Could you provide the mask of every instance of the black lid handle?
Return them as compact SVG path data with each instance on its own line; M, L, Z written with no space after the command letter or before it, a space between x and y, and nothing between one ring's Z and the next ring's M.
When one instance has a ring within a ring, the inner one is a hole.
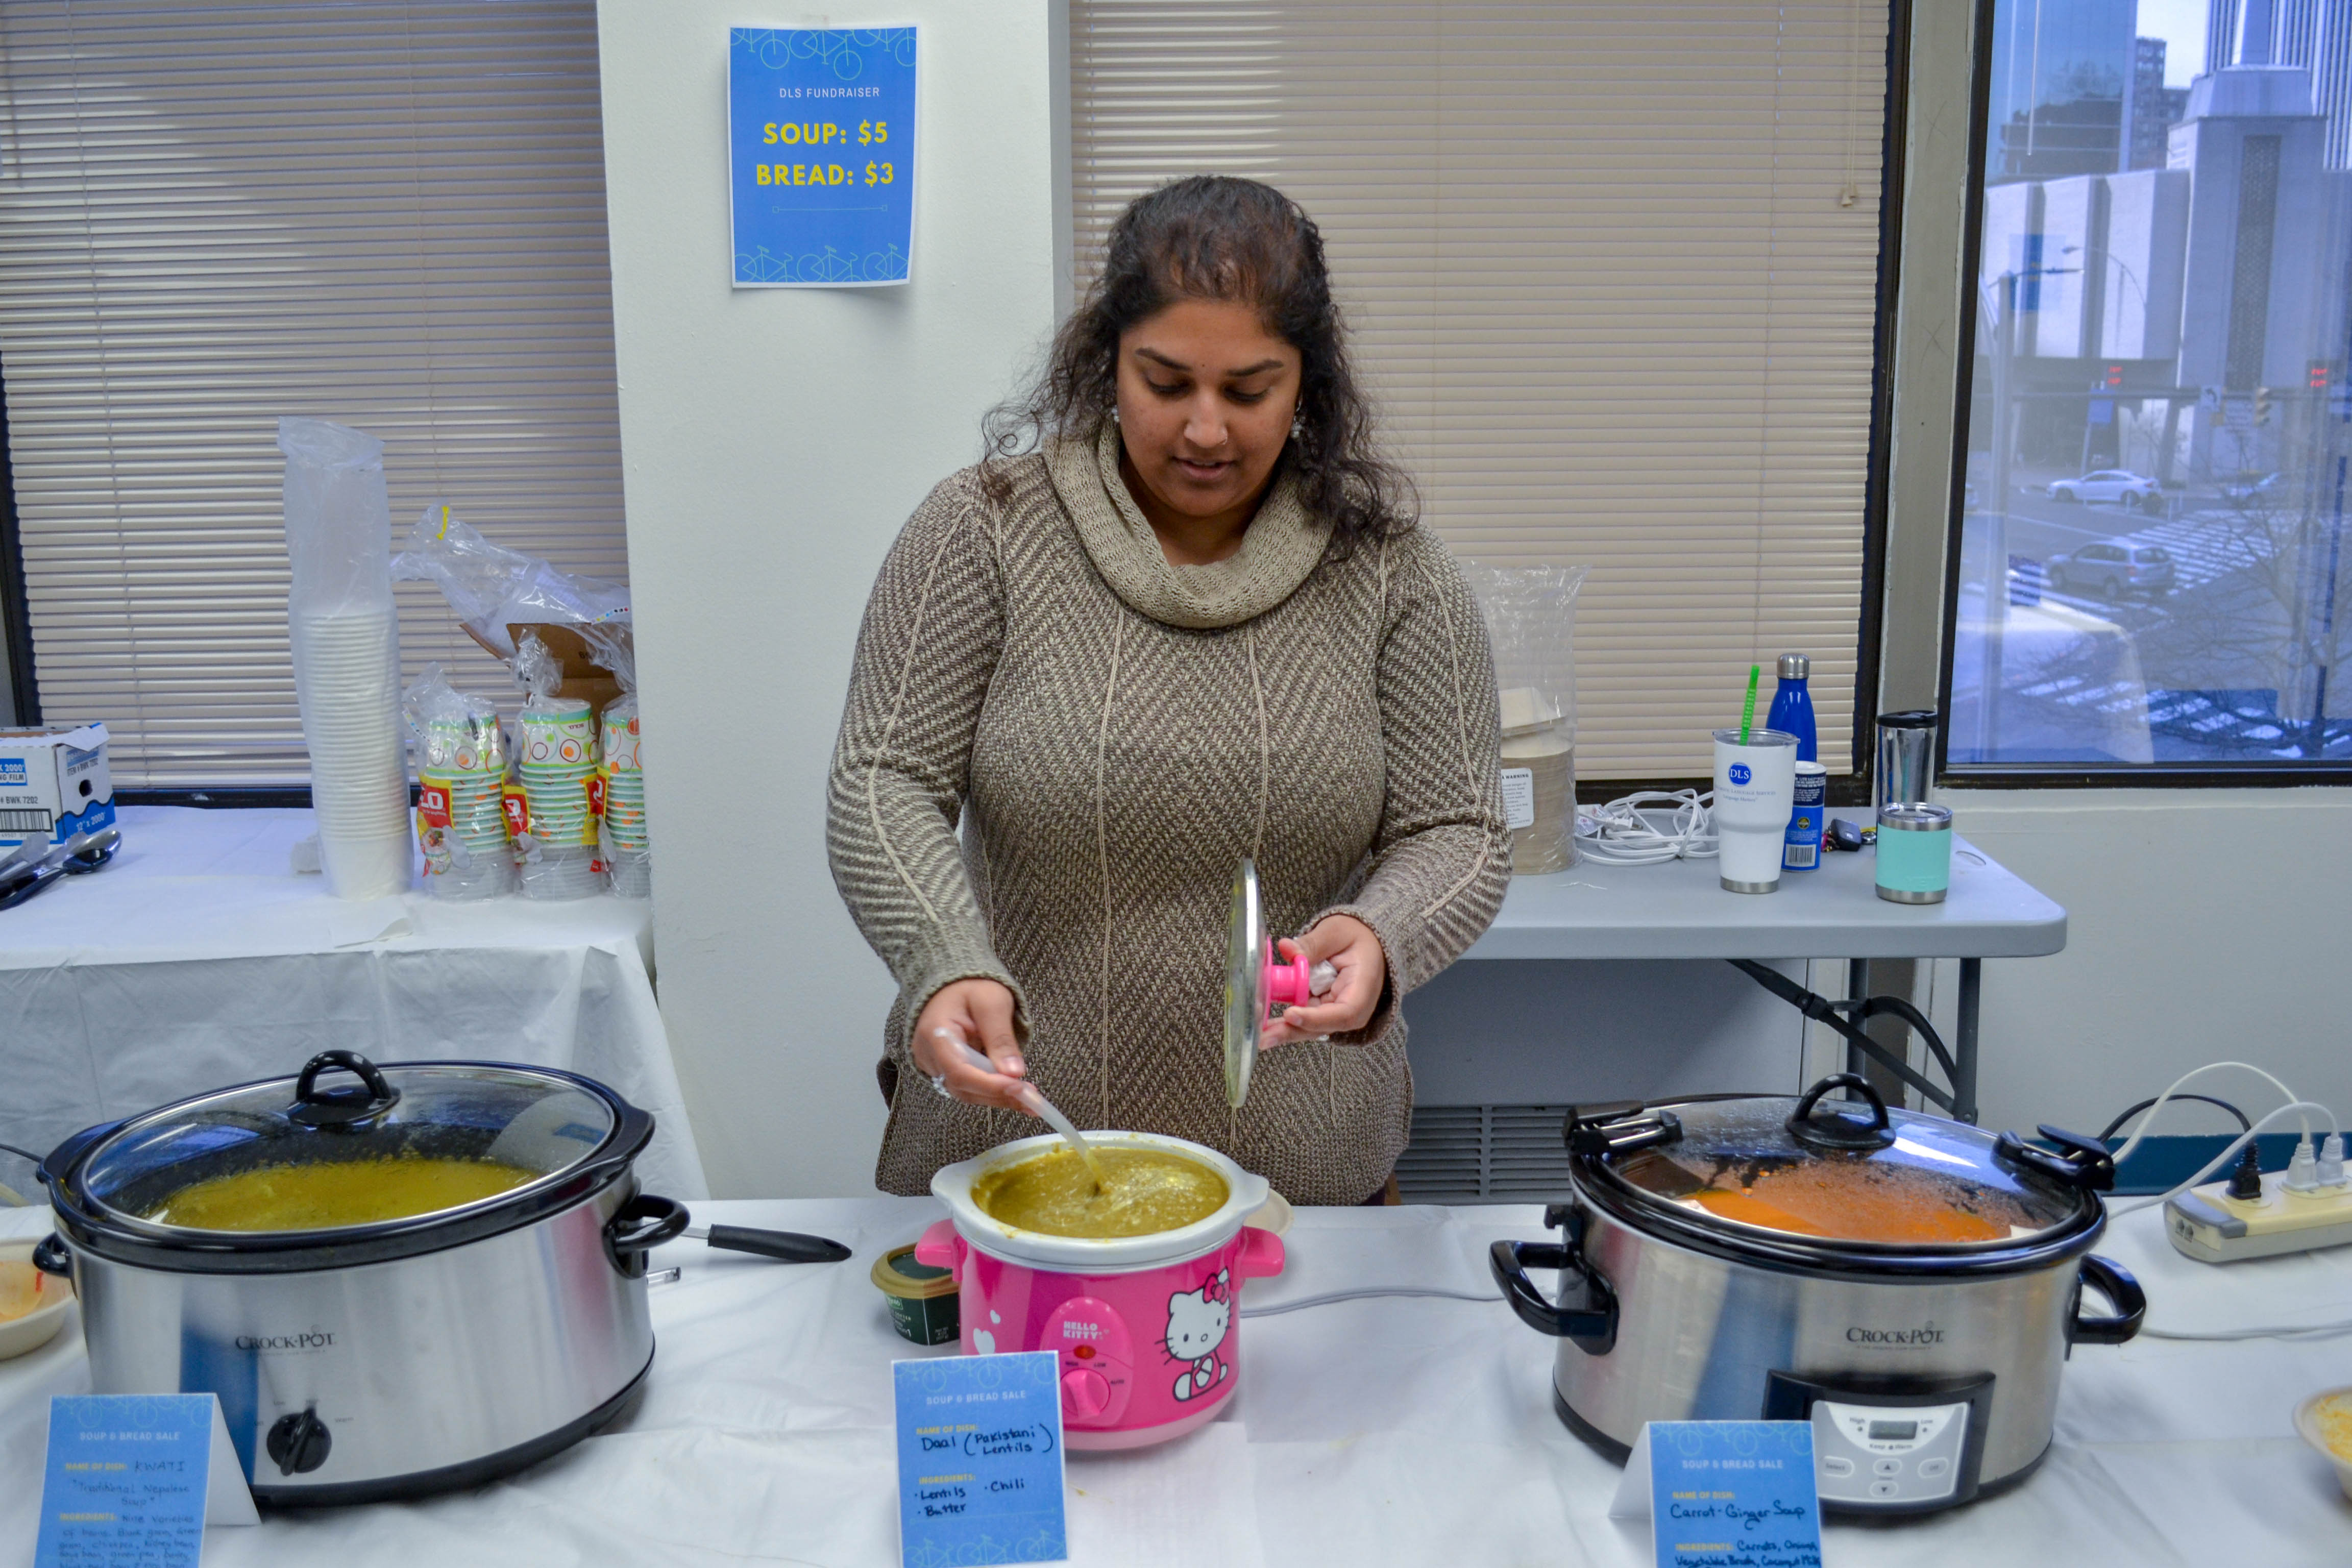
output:
M1570 1107L1563 1122L1563 1142L1571 1153L1594 1157L1626 1154L1645 1148L1678 1141L1684 1132L1679 1119L1670 1110L1649 1111L1641 1101L1594 1107Z
M2061 1184L2084 1192L2112 1191L2116 1177L2114 1158L2103 1141L2042 1124L2037 1131L2059 1148L2056 1153L2027 1142L2012 1132L2003 1131L1995 1142L1994 1158L2014 1169L2030 1170Z
M1895 1141L1886 1106L1878 1092L1860 1074L1842 1073L1822 1078L1803 1095L1785 1124L1793 1140L1816 1150L1855 1152L1886 1147ZM1873 1110L1873 1119L1867 1121L1836 1111L1816 1116L1815 1108L1829 1090L1840 1088L1859 1091Z
M299 1074L295 1089L296 1104L287 1112L291 1120L314 1127L349 1127L388 1112L401 1099L400 1091L389 1084L379 1067L359 1053L337 1049L321 1052L309 1061ZM324 1071L338 1068L357 1074L362 1083L329 1089L318 1089L318 1079Z

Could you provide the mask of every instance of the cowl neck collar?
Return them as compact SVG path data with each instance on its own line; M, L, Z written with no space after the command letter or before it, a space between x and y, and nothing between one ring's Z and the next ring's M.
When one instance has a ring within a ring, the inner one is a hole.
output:
M1170 626L1192 629L1224 628L1254 618L1280 605L1307 579L1325 554L1330 530L1306 512L1286 468L1279 468L1236 553L1219 563L1181 566L1171 564L1118 470L1122 441L1117 425L1107 422L1096 441L1054 440L1046 447L1051 483L1075 523L1080 542L1100 574L1121 600L1139 614Z

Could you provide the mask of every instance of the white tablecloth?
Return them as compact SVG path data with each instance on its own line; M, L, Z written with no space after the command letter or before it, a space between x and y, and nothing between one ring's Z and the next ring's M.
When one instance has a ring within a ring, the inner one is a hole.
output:
M320 1049L349 1048L383 1062L455 1057L510 1061L578 1071L604 1082L656 1117L656 1139L639 1165L649 1188L685 1198L708 1191L653 992L649 905L606 896L553 904L508 898L478 904L448 904L417 893L360 903L330 898L320 877L289 871L290 847L312 829L309 811L123 807L123 848L103 871L68 879L0 917L0 1141L41 1153L76 1130L212 1088L293 1072ZM0 1157L0 1182L23 1191L30 1177L22 1163Z
M889 1362L924 1353L895 1337L866 1271L878 1250L911 1238L941 1210L927 1199L727 1201L697 1205L698 1218L823 1232L856 1248L852 1263L786 1267L679 1242L655 1258L685 1276L652 1294L659 1348L646 1398L623 1425L502 1484L424 1502L271 1517L258 1528L208 1531L209 1568L330 1562L341 1568L415 1568L424 1563L720 1565L753 1561L895 1568L898 1561ZM1181 1442L1126 1456L1071 1455L1068 1472L1074 1561L1126 1565L1584 1564L1648 1568L1648 1527L1605 1517L1619 1471L1564 1430L1549 1402L1552 1342L1520 1325L1500 1303L1377 1298L1242 1321L1243 1380L1225 1416ZM2317 1342L2080 1347L2066 1370L2054 1449L2017 1489L1945 1514L1901 1522L1828 1525L1823 1557L1830 1568L2056 1563L2151 1568L2338 1568L2352 1558L2352 1514L2327 1466L2292 1434L2290 1410L2308 1392L2352 1381L2352 1336ZM1483 1254L1493 1238L1538 1237L1536 1209L1300 1210L1284 1278L1248 1285L1244 1309L1358 1286L1405 1283L1489 1291ZM2146 1211L2123 1220L2100 1249L2140 1274L2156 1322L2184 1330L2352 1317L2352 1250L2212 1268L2177 1256ZM87 1391L86 1362L71 1328L56 1344L0 1370L0 1551L29 1559L47 1395ZM23 1210L0 1221L22 1235L41 1216Z

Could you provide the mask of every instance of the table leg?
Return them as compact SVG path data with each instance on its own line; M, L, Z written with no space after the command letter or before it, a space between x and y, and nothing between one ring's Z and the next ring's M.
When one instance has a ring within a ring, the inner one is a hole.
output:
M1848 998L1857 1002L1867 995L1868 968L1866 960L1850 959L1848 963L1848 979L1844 993ZM1866 1078L1868 1070L1867 1058L1859 1047L1849 1042L1846 1048L1845 1071Z
M1971 957L1960 959L1955 1047L1954 1119L1972 1124L1978 1121L1979 1047L1981 959Z

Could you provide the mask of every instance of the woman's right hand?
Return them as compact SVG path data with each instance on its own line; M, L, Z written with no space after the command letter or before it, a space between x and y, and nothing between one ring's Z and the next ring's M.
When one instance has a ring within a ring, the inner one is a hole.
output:
M1013 993L1003 984L983 977L954 981L935 993L918 1016L908 1046L918 1071L931 1079L943 1078L947 1092L959 1102L1030 1112L1023 1099L1025 1068L1014 1026L1015 1004ZM964 1042L985 1054L995 1071L984 1071L956 1047Z

